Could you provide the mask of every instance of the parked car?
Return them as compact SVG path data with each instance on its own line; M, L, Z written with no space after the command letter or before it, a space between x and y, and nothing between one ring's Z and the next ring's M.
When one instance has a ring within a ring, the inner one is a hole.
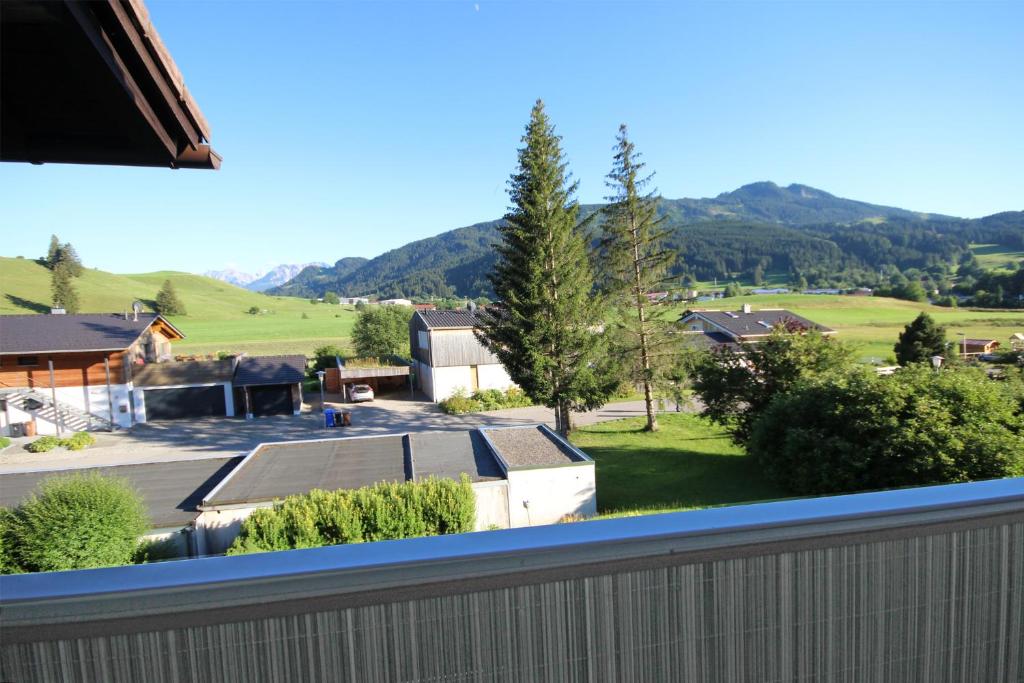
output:
M350 387L349 394L350 401L354 402L373 401L375 396L373 390L369 385L363 384L355 384Z

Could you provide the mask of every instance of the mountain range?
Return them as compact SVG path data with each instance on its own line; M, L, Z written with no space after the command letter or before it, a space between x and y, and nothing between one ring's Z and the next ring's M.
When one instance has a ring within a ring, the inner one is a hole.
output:
M662 199L658 207L669 235L666 242L679 256L670 273L705 280L716 278L757 277L757 273L782 272L826 282L830 273L844 273L847 279L866 283L869 275L890 265L902 271L954 260L967 250L967 242L1024 240L1024 212L1010 212L983 219L971 220L873 204L839 197L804 184L781 186L771 182L756 182L708 199ZM493 264L499 219L459 228L394 249L372 259L342 258L331 266L308 266L286 283L268 290L272 294L319 298L328 290L343 296L375 295L385 297L476 296L491 294L487 276ZM602 205L582 205L581 217L599 210Z
M266 271L260 271L256 273L245 273L232 268L204 272L202 275L209 277L253 291L263 292L286 283L296 277L300 272L309 267L328 268L328 264L321 262L313 262L304 264L283 264Z

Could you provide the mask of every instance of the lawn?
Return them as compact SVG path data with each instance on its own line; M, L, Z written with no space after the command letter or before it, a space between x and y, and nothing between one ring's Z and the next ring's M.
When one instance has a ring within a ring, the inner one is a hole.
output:
M645 418L632 418L599 424L574 431L571 441L595 460L599 512L602 517L674 511L787 497L786 492L764 479L753 461L731 441L725 431L704 418L686 413L664 413L659 415L660 430L654 434L642 431Z

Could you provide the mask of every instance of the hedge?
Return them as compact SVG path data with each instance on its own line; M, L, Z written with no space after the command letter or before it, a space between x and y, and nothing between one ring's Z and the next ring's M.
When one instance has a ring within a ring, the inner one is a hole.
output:
M431 478L418 482L384 483L353 490L326 491L317 489L306 494L291 496L269 508L257 509L242 523L239 535L227 551L228 555L397 539L472 531L475 523L475 497L468 477L463 475L460 481Z
M3 556L4 571L52 571L131 564L140 537L150 526L146 510L138 493L133 490L125 480L93 474L76 474L45 479L39 489L18 507L5 513L2 520Z
M1018 380L992 381L981 371L968 369L938 372L923 366L904 368L890 377L878 377L869 371L799 387L774 399L755 423L748 450L771 479L797 494L820 494L955 482L1024 475L1024 390Z
M522 390L514 386L504 391L493 389L479 390L468 396L464 388L458 387L450 398L443 400L439 404L443 412L456 415L470 413L520 407L527 407L533 405L532 401L528 398Z

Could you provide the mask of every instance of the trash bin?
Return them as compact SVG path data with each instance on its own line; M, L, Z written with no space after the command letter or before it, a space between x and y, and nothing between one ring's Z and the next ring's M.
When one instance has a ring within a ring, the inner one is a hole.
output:
M323 411L324 420L324 424L325 428L333 428L336 426L335 417L336 413L335 409L328 408Z

